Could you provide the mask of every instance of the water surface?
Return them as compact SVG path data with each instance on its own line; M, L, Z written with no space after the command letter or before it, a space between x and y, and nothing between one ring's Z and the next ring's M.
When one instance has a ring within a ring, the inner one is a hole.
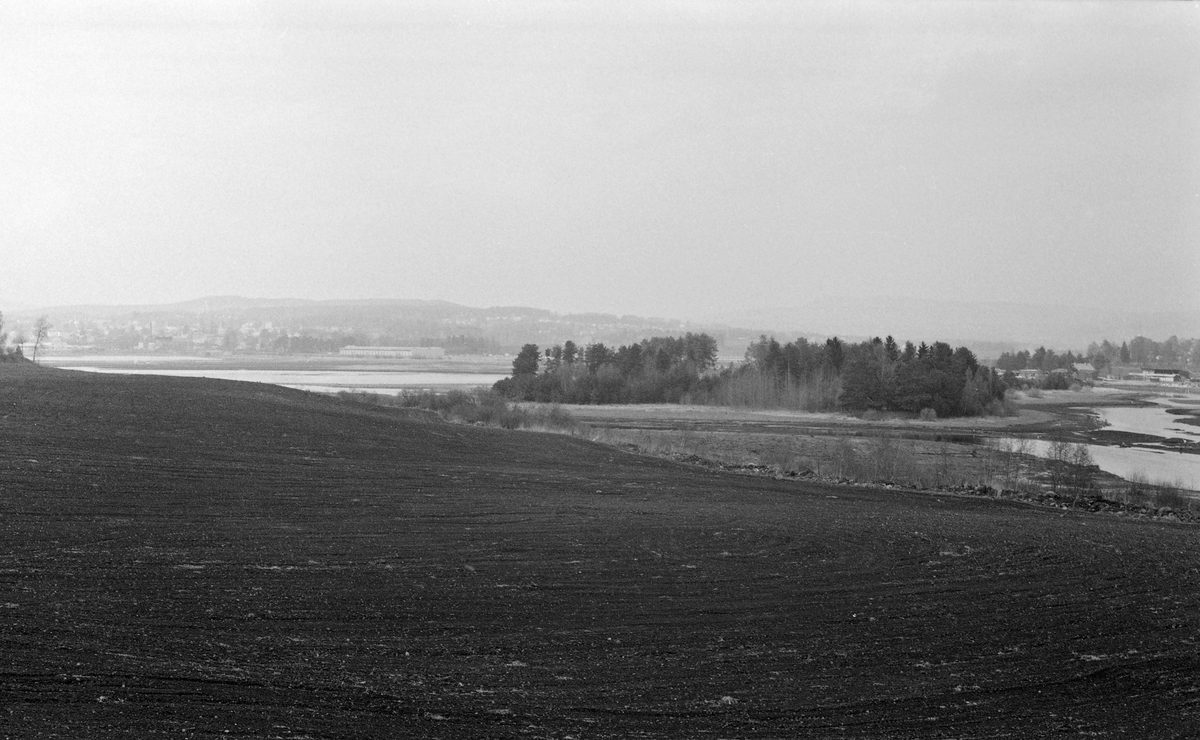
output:
M1200 492L1200 455L1153 449L1086 444L1094 462L1104 471L1128 480L1135 477L1143 478L1149 482ZM1041 457L1049 457L1049 442L1042 440L1027 440L1030 444L1030 452Z
M1200 455L1182 452L1152 443L1135 446L1086 445L1096 464L1103 470L1123 478L1143 477L1152 482L1200 491ZM1173 438L1200 441L1200 427L1181 423L1179 415L1168 413L1169 408L1197 408L1194 397L1164 397L1147 398L1154 405L1141 407L1097 407L1087 409L1107 423L1105 429L1154 437L1163 442ZM1049 443L1039 440L1031 440L1031 451L1043 457L1048 456Z
M394 395L404 391L430 389L489 387L506 375L468 372L458 373L453 372L333 370L278 370L220 369L201 365L195 368L177 369L82 366L72 366L67 369L101 373L195 377L264 383L317 392L362 391Z

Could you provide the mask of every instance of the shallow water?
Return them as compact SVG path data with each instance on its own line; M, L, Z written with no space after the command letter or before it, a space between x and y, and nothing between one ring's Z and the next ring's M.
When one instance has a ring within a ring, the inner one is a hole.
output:
M76 363L103 365L139 365L150 366L166 364L212 364L222 362L221 358L191 355L155 355L44 355L41 362L55 367L73 368Z
M1108 429L1167 438L1178 437L1195 440L1200 438L1200 427L1180 423L1180 416L1167 413L1168 406L1166 399L1155 399L1156 405L1151 407L1115 407L1109 408L1101 407L1090 410L1105 421Z
M236 369L224 370L200 366L187 369L167 369L117 368L93 366L71 366L72 370L102 373L195 377L265 383L317 392L334 392L352 390L394 395L403 391L423 389L489 387L505 376L500 374L404 371L323 370L319 371L291 370L262 370Z
M1141 477L1152 483L1167 485L1200 492L1200 455L1131 447L1121 447L1087 444L1093 460L1102 470L1126 479ZM1049 457L1049 443L1042 440L1026 440L1031 444L1030 452L1041 457Z
M1200 455L1183 453L1174 450L1098 445L1087 445L1093 459L1102 470L1127 479L1133 476L1146 477L1150 482L1181 487L1191 490L1200 490ZM1200 440L1200 427L1181 424L1179 416L1167 412L1168 408L1196 407L1185 400L1163 396L1149 399L1155 405L1143 407L1095 407L1087 410L1105 421L1106 429L1156 437L1165 441L1171 438ZM1031 439L1033 453L1043 457L1048 456L1049 443Z

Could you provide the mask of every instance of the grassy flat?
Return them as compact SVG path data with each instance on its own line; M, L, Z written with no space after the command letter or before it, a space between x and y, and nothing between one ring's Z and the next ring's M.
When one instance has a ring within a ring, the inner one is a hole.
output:
M387 410L264 385L182 378L106 375L0 366L0 735L12 737L253 737L257 738L532 737L1014 737L1190 737L1200 729L1200 535L1194 526L1042 510L995 501L724 475L623 453L567 437L442 424Z

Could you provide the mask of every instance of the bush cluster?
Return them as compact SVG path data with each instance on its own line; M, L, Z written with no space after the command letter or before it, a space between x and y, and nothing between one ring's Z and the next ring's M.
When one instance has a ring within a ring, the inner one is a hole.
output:
M483 390L472 392L452 390L444 393L429 391L407 391L394 395L344 391L337 395L342 399L375 405L430 411L449 421L500 427L508 429L525 428L535 428L561 430L573 429L577 424L572 417L560 408L554 406L529 410L511 402L493 391Z
M13 362L21 362L27 360L24 356L20 345L23 340L18 336L15 346L8 346L8 333L3 330L4 321L2 312L0 314L0 363Z

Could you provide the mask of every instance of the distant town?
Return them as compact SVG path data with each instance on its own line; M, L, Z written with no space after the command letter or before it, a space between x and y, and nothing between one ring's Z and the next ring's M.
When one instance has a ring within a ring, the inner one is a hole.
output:
M177 355L256 354L337 354L363 356L501 355L513 354L528 342L549 345L569 339L620 344L640 341L643 337L679 335L700 328L682 321L601 314L564 314L524 307L474 308L438 301L257 301L246 298L206 299L164 306L90 307L57 308L44 310L51 327L40 351L51 354L134 354L147 353ZM723 345L739 354L754 337L749 331L718 327L703 327ZM12 342L22 344L32 342L32 327L39 313L13 313L8 324Z
M191 354L242 352L269 353L333 353L366 339L349 328L331 327L312 327L294 328L279 326L274 321L256 322L250 321L235 325L220 323L211 326L150 320L76 319L53 324L43 351L55 353L116 352Z
M662 319L602 314L563 314L527 307L474 308L441 301L396 300L336 301L270 300L222 297L158 306L90 306L47 309L43 312L17 312L5 317L9 344L20 344L30 356L36 319L45 314L51 326L39 348L41 355L135 354L200 356L243 355L328 355L401 359L431 359L467 355L514 355L527 344L548 348L572 339L581 347L598 342L615 348L647 339L704 332L715 340L722 363L742 359L747 347L760 340L759 331ZM1095 341L1078 353L1051 349L996 351L1000 343L972 344L981 362L1027 383L1052 386L1080 380L1123 379L1188 385L1200 376L1200 340L1172 337L1159 341L1138 336L1123 342ZM820 334L808 337L826 341Z

